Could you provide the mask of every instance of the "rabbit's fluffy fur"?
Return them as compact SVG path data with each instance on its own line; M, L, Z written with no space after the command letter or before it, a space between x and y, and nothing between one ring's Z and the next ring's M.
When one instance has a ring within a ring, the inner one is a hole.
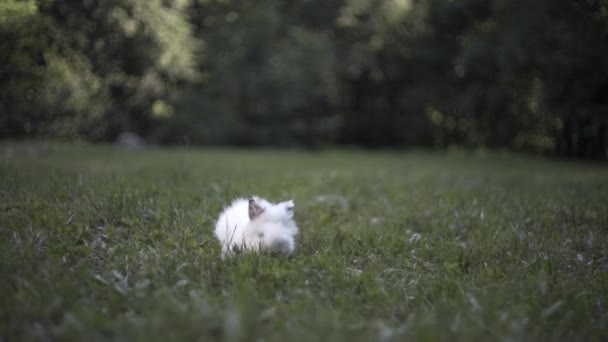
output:
M293 217L294 204L293 200L277 203L272 203L260 197L255 196L249 199L241 198L236 200L221 213L215 228L215 233L222 246L222 255L226 256L231 254L236 250L257 252L263 250L291 254L295 248L294 236L299 232Z

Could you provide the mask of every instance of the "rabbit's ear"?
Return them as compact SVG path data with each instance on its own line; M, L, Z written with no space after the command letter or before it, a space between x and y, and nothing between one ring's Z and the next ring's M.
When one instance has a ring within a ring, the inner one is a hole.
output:
M285 202L286 206L286 208L288 211L292 211L295 205L293 200L290 200Z
M250 220L252 220L256 218L261 215L264 210L256 203L254 199L250 199L249 202L249 207L248 211Z

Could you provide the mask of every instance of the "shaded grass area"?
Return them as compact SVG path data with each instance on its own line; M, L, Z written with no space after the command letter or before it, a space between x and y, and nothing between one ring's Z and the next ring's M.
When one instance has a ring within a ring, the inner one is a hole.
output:
M517 156L422 152L396 153L337 151L318 153L252 150L158 149L127 151L101 146L52 145L32 150L22 145L6 146L0 169L0 339L5 341L50 339L67 340L337 340L607 340L608 332L608 169L604 166L538 160ZM212 230L215 218L234 197L256 194L275 201L294 198L300 230L297 253L287 259L265 255L242 255L222 261Z

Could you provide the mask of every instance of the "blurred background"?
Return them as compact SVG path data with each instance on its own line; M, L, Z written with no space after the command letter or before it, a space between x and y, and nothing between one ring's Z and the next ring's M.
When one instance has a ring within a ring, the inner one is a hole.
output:
M608 0L240 0L0 0L0 139L51 139L105 142L128 139L154 144L323 147L328 146L354 146L376 148L434 147L501 148L538 154L600 160L608 158Z

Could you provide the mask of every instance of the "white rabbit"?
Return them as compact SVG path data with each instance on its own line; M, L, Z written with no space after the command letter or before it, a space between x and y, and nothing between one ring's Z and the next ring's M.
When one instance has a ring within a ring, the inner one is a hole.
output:
M256 196L249 199L239 198L221 213L215 227L215 233L222 246L222 256L231 255L235 247L244 251L259 251L264 250L280 252L286 254L291 254L295 248L294 236L298 234L298 228L293 218L294 202L291 200L275 204Z

